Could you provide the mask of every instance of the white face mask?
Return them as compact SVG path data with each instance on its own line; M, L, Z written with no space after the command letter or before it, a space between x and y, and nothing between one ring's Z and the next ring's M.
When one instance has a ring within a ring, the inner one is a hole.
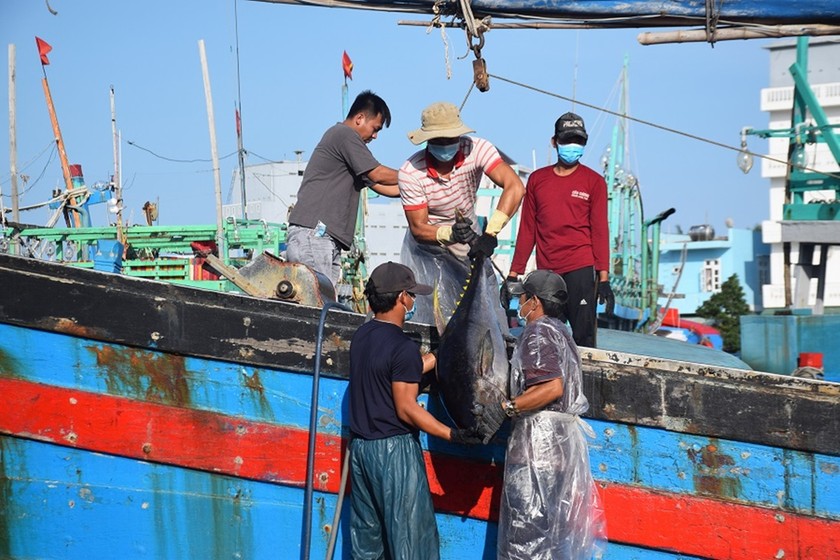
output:
M535 308L533 305L530 311L523 317L521 314L522 309L523 309L525 304L532 300L529 298L526 302L522 304L517 312L517 319L520 326L524 326L527 324L527 320L530 315L534 310Z

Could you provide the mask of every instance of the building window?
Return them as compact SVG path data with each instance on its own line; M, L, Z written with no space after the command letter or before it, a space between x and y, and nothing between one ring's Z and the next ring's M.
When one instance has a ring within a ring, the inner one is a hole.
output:
M715 293L719 291L721 287L720 274L720 261L715 259L716 260L705 260L701 274L701 291Z
M759 285L765 285L771 283L770 267L770 259L769 255L759 255L757 258L757 262Z

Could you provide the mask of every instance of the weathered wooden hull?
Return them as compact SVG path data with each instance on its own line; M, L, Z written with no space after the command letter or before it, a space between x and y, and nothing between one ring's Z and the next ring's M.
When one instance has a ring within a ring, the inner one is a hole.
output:
M299 558L313 367L319 310L70 268L0 255L0 514L0 558ZM606 558L832 558L840 555L840 385L589 349L585 353L585 390L593 405L588 418L598 435L591 448L592 466L605 502L610 542ZM426 437L422 438L437 511L444 558L494 558L504 441L469 449ZM332 521L348 427L345 396L349 338L363 318L337 311L330 314L325 331L317 425L312 557L323 557ZM349 557L346 507L336 557ZM432 328L411 326L419 343L435 345ZM436 398L423 396L432 412L443 414Z

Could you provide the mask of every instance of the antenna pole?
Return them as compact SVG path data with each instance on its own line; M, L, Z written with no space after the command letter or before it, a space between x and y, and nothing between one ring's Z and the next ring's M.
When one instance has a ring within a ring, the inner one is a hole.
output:
M10 160L11 188L12 210L12 220L19 223L19 195L18 191L16 135L16 50L15 44L8 44L8 51L9 77L9 138ZM5 221L5 211L2 219Z
M238 33L238 21L237 0L233 0L234 6L235 33L236 47L236 70L237 92L236 125L238 158L241 194L241 210L243 219L248 220L247 210L246 189L244 156L245 152L243 147L242 128L241 89L240 72L239 42Z
M114 85L110 85L110 102L113 143L114 173L112 181L115 190L115 194L117 205L116 219L117 237L119 242L125 244L122 219L122 194L120 170L120 153L119 138L116 126L115 97Z
M200 54L205 94L212 157L215 188L217 212L217 223L216 242L220 257L227 265L229 262L226 246L223 225L223 219L221 185L220 171L217 146L212 96L204 39L200 39L198 43Z

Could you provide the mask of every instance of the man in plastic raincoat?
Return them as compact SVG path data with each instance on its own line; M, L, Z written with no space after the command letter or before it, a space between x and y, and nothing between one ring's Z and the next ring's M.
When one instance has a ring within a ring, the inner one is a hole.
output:
M467 134L474 131L463 123L457 107L451 103L439 102L429 105L421 114L421 128L408 133L409 140L416 145L426 142L427 146L410 157L399 170L398 181L400 194L409 227L401 252L401 262L416 272L419 280L436 287L441 319L449 321L469 272L468 255L483 254L489 258L497 244L496 237L517 210L525 193L521 179L490 142ZM503 190L497 205L483 232L479 231L476 213L477 190L484 174ZM419 301L415 321L444 326L434 318L431 302ZM487 294L493 304L498 305L494 289ZM484 273L493 274L489 261ZM456 221L459 212L465 219Z
M523 282L510 284L511 295L519 296L519 316L526 324L514 350L511 362L511 400L503 402L500 407L512 420L512 428L507 447L498 534L498 558L508 560L588 560L600 549L599 544L605 537L605 522L594 481L591 474L586 435L594 437L592 430L579 416L588 409L588 402L582 391L582 377L579 353L568 329L560 318L567 295L566 284L560 275L547 270L537 270L528 275Z

